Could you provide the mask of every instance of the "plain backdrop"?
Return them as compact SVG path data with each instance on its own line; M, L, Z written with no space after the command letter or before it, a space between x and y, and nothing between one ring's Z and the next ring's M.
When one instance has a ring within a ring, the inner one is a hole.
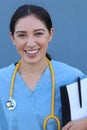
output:
M52 58L68 64L77 68L84 72L86 75L87 73L87 29L87 0L13 0L15 1L9 0L1 0L0 3L0 68L5 67L9 65L18 61L20 57L19 56L14 45L12 43L9 36L9 25L11 17L14 12L20 5L29 3L32 4L36 4L42 6L47 9L50 14L51 17L53 22L53 26L55 31L54 36L52 41L49 45L48 53L52 56Z

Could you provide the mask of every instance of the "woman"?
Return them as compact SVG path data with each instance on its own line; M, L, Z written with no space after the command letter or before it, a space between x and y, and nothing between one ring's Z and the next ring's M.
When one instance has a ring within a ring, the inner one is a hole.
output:
M49 67L49 62L52 65L55 77L55 115L60 121L61 127L62 129L62 114L61 109L60 90L60 86L65 86L63 85L69 84L76 81L77 77L84 78L85 76L83 73L76 69L63 63L61 63L57 61L51 60L49 56L47 55L47 51L49 43L52 39L54 31L53 27L52 29L52 24L51 19L47 11L43 8L39 6L31 5L24 5L20 7L19 7L13 15L11 19L10 26L10 36L12 40L14 45L15 45L19 54L21 58L20 62L16 64L13 64L7 67L0 70L0 97L2 102L4 113L8 123L8 130L41 130L43 129L43 125L45 118L51 114L51 108L52 86L52 82L51 71ZM73 121L69 122L62 130L83 130L87 129L86 123L87 119L77 121L73 122ZM57 123L55 120L51 119L47 121L47 130L57 130ZM13 84L11 84L12 77L13 73L15 73L15 75L13 79ZM11 85L13 89L14 90L10 92L10 87ZM9 97L9 92L10 94L10 100ZM16 71L14 72L14 71L16 67Z

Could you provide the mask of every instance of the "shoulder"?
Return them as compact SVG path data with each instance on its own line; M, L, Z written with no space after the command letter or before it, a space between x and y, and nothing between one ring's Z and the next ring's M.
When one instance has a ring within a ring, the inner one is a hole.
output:
M0 79L1 77L6 77L6 78L9 77L13 73L13 70L14 70L15 66L14 64L12 64L8 66L0 69ZM8 76L6 77L6 76Z
M54 70L63 72L67 72L67 73L71 72L74 73L72 72L77 73L82 73L80 70L76 68L65 63L53 60L51 61L53 66Z
M76 81L78 77L83 78L87 77L86 76L85 74L78 69L69 65L66 64L58 61L52 60L51 62L54 70L56 81L60 81L64 84L69 84Z

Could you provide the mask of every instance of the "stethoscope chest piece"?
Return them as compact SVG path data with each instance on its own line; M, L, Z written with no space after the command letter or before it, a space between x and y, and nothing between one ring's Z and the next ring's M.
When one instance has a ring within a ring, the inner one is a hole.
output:
M6 108L7 106L8 110L12 110L15 109L16 105L16 103L14 99L8 99L6 103Z

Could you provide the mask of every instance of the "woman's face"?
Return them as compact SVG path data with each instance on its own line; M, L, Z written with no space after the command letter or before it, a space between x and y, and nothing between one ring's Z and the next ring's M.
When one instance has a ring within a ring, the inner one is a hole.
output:
M29 15L31 16L27 16L23 18L19 19L15 26L15 28L14 35L10 34L12 40L17 49L19 54L20 54L21 58L24 62L31 63L35 63L39 61L44 59L47 51L49 41L51 41L53 34L53 29L50 30L50 34L47 28L43 22L38 19L33 15Z

